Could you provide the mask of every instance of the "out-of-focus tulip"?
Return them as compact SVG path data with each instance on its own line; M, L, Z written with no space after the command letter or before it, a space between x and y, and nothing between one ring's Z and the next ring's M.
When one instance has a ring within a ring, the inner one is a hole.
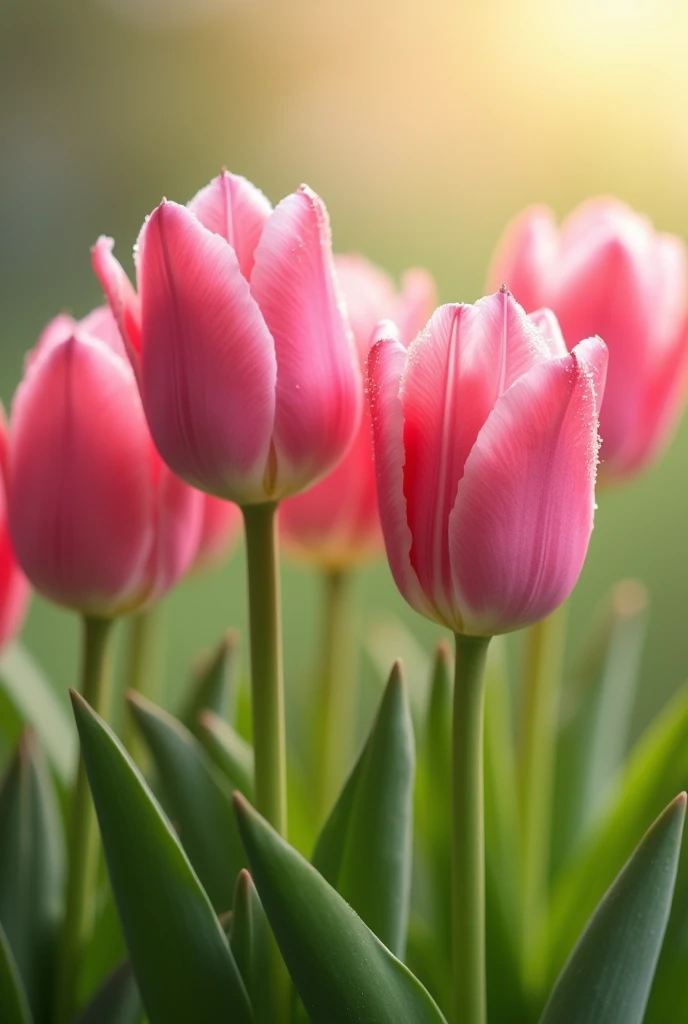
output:
M310 489L285 501L280 508L280 532L288 553L331 570L337 570L378 555L383 549L378 510L369 415L365 414L351 449L339 465L327 476ZM363 258L355 256L337 256L335 265L362 366L365 362L378 323L387 317L397 323L402 344L408 345L427 320L435 304L435 286L431 278L422 270L410 270L403 276L401 291L397 291L388 275Z
M4 408L0 404L0 648L18 633L24 620L29 594L29 584L16 559L9 534L6 483L8 434Z
M138 295L112 254L112 240L101 238L94 248L94 266L117 318L138 379L144 409L157 448L168 465L183 478L203 490L242 505L274 501L300 491L334 467L352 442L362 410L361 376L350 331L342 313L334 275L328 217L323 202L305 186L272 209L265 197L247 180L224 171L185 207L165 201L147 218L136 248Z
M499 246L489 274L488 291L504 283L528 312L544 305L554 310L569 348L590 335L601 335L609 349L609 374L599 423L602 440L600 479L612 480L632 474L648 464L668 439L685 399L688 367L688 334L686 320L688 293L688 270L685 244L677 237L656 232L649 220L614 199L596 199L580 205L558 229L552 211L540 206L527 209L509 225Z
M234 503L206 494L204 496L202 524L196 553L192 567L201 569L217 562L223 558L237 539L241 529L242 518L240 508Z
M488 636L526 626L548 615L569 595L582 568L593 524L598 418L608 352L598 337L583 341L568 354L554 317L548 311L531 319L505 290L471 305L441 306L406 352L393 331L382 329L367 362L381 521L390 565L400 592L417 611L461 634Z
M144 416L134 377L112 314L105 308L96 310L79 323L64 315L51 322L28 358L24 378L15 395L11 419L8 458L8 498L10 530L19 562L35 587L52 600L94 616L108 617L138 608L160 596L185 573L197 548L204 497L172 474L155 451Z

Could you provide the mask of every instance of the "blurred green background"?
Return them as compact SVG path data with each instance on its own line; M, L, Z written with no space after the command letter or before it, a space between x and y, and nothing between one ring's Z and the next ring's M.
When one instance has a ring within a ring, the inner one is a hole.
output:
M305 180L327 200L337 251L361 251L394 272L419 263L436 275L442 300L474 300L480 295L490 253L507 219L530 201L548 201L560 215L590 194L613 193L648 213L661 228L687 234L688 122L681 107L688 88L685 48L688 8L681 0L491 0L478 4L440 0L297 0L0 0L0 394L8 404L21 372L23 356L49 318L65 307L80 317L102 299L89 262L89 247L100 233L113 234L124 265L144 217L164 195L185 202L224 165L258 183L274 202ZM572 602L572 642L610 585L624 576L638 576L651 590L651 619L635 730L685 678L688 664L688 426L685 422L666 457L639 481L602 496L588 562ZM197 651L214 643L227 625L245 626L244 567L241 552L226 566L184 584L165 602L167 674L178 689ZM313 677L320 606L318 582L308 571L284 567L286 673L292 693ZM76 618L35 599L25 631L25 641L63 693L76 678ZM361 631L369 630L381 608L400 616L427 647L439 632L404 607L384 564L361 573L357 583ZM362 657L362 687L373 696L379 684L369 662Z

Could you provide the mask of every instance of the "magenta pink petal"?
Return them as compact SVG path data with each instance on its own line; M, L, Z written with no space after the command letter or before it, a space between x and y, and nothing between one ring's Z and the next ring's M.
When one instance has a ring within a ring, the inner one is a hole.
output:
M103 342L117 355L125 360L128 360L128 354L117 322L109 306L103 306L95 309L78 323L80 332L89 334Z
M8 474L9 514L11 533L18 559L33 584L50 598L89 613L107 615L123 610L140 599L142 574L153 539L153 499L148 460L150 441L131 367L100 342L78 332L34 364L17 391L13 405Z
M272 210L271 204L261 191L245 178L223 170L221 174L200 191L187 205L189 209L207 229L222 236L235 250L241 271L246 279L250 279L254 263L254 253L264 226Z
M519 380L497 401L469 456L449 524L451 567L461 622L456 626L469 634L490 635L523 627L549 614L569 595L582 568L593 524L595 475L598 449L597 430L598 400L604 385L607 351L599 339L590 339L577 346L570 356L539 364Z
M135 372L138 378L142 340L141 335L141 312L139 298L125 272L113 254L114 240L101 235L92 250L92 264L117 323L125 346Z
M331 469L341 459L353 439L360 420L362 401L360 368L335 281L328 217L322 201L305 186L281 202L267 222L256 252L250 288L274 340L277 359L276 405L274 439L277 475L274 485L274 496L297 492Z
M205 494L203 504L203 517L198 545L194 560L193 566L200 568L220 560L235 543L242 529L242 516L240 508L234 503Z
M149 589L147 599L150 604L158 599L172 587L186 572L194 561L200 540L206 495L186 484L171 472L151 446L151 457L153 464L152 476L155 493L154 502L154 542L146 573L146 577Z
M276 362L273 340L241 270L235 252L222 237L207 230L186 208L166 201L149 218L140 239L139 269L144 345L142 353L141 392L148 422L157 447L165 461L180 476L200 488L242 502L265 500L264 481L274 422Z
M385 321L378 329L376 341L370 351L367 363L367 391L373 430L375 466L380 519L390 567L398 588L411 606L424 615L437 619L437 614L425 594L411 561L412 536L407 515L407 506L404 494L404 419L400 391L407 355L393 324Z

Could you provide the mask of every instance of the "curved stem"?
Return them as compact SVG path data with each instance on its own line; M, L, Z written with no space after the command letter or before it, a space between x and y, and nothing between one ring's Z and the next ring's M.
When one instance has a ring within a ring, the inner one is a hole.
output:
M323 821L340 789L348 767L355 700L354 682L349 671L350 661L350 575L343 570L331 570L324 574L325 590L325 614L321 676L319 729L316 730L317 756L316 783L318 787L318 818Z
M56 1022L63 1024L71 1020L78 1005L78 984L84 949L90 940L93 928L98 861L98 827L88 785L83 758L80 756L72 802L68 839L68 869L66 905L59 955L56 1007ZM84 616L81 693L95 711L102 715L107 704L108 695L111 639L113 621Z
M558 715L563 662L566 608L562 606L547 618L533 625L527 635L526 685L523 704L520 743L520 799L523 828L522 853L522 942L524 978L529 992L536 993L545 979L547 967L544 956L546 939L543 931L546 915L551 845L551 827Z
M452 849L452 897L454 1020L458 1024L486 1024L485 897L484 806L483 757L484 675L489 639L457 635L453 722Z

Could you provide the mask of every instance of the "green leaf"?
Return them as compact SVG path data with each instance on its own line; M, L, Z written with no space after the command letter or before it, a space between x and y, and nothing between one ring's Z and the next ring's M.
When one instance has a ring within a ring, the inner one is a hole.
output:
M393 956L358 916L314 868L281 838L239 795L235 794L235 807L253 878L269 921L298 992L314 1024L351 1024L355 1021L385 1024L446 1024L445 1019L428 993L404 965Z
M26 995L22 985L17 966L4 931L0 923L0 1021L4 1024L31 1024L32 1019Z
M136 692L130 692L127 699L131 711L156 765L172 819L185 850L216 910L225 911L231 907L238 873L246 863L231 803L232 788L190 732L174 718Z
M268 980L271 974L270 957L270 932L258 894L249 873L244 868L238 876L233 909L230 944L251 1000L256 1024L273 1024L274 1018L271 1006Z
M225 721L212 711L204 711L198 717L198 738L215 764L229 781L233 789L238 789L250 800L252 800L254 772L253 750L250 744Z
M642 1024L671 907L686 807L686 794L682 793L662 814L650 829L599 905L569 959L551 995L541 1019L542 1024Z
M384 944L397 956L403 956L407 928L411 873L413 789L415 762L413 729L400 666L398 662L393 669L377 716L366 744L324 829L313 856L313 864L353 908Z
M178 715L179 720L194 734L198 735L198 721L200 713L205 710L215 712L222 720L227 720L230 706L230 701L234 691L237 671L239 635L236 631L230 630L224 636L212 656L200 665L195 671L185 700Z
M555 870L564 865L594 822L608 791L623 763L628 743L630 723L637 689L647 616L647 591L638 581L626 580L616 586L596 622L596 630L578 669L564 691L569 704L560 738L557 758L556 797L554 802L553 859Z
M110 878L141 997L152 1024L187 1024L195 1020L210 1024L248 1024L253 1020L248 997L225 935L210 902L166 817L116 736L74 690L71 695L86 768L100 827Z
M113 970L78 1017L75 1024L139 1024L142 1016L142 1007L140 997L130 962L126 960Z
M647 823L655 818L676 792L684 788L688 779L688 686L681 689L639 741L596 827L556 883L553 894L547 943L550 953L550 978L552 982L560 971L574 944L600 899L632 852Z
M0 919L35 1017L42 1020L50 1007L57 932L60 923L65 863L64 839L58 805L52 779L33 734L27 730L22 738L0 794Z
M24 723L34 729L44 753L62 785L67 786L71 784L76 763L76 738L65 707L58 699L51 685L30 655L20 643L14 642L0 653L0 686Z

